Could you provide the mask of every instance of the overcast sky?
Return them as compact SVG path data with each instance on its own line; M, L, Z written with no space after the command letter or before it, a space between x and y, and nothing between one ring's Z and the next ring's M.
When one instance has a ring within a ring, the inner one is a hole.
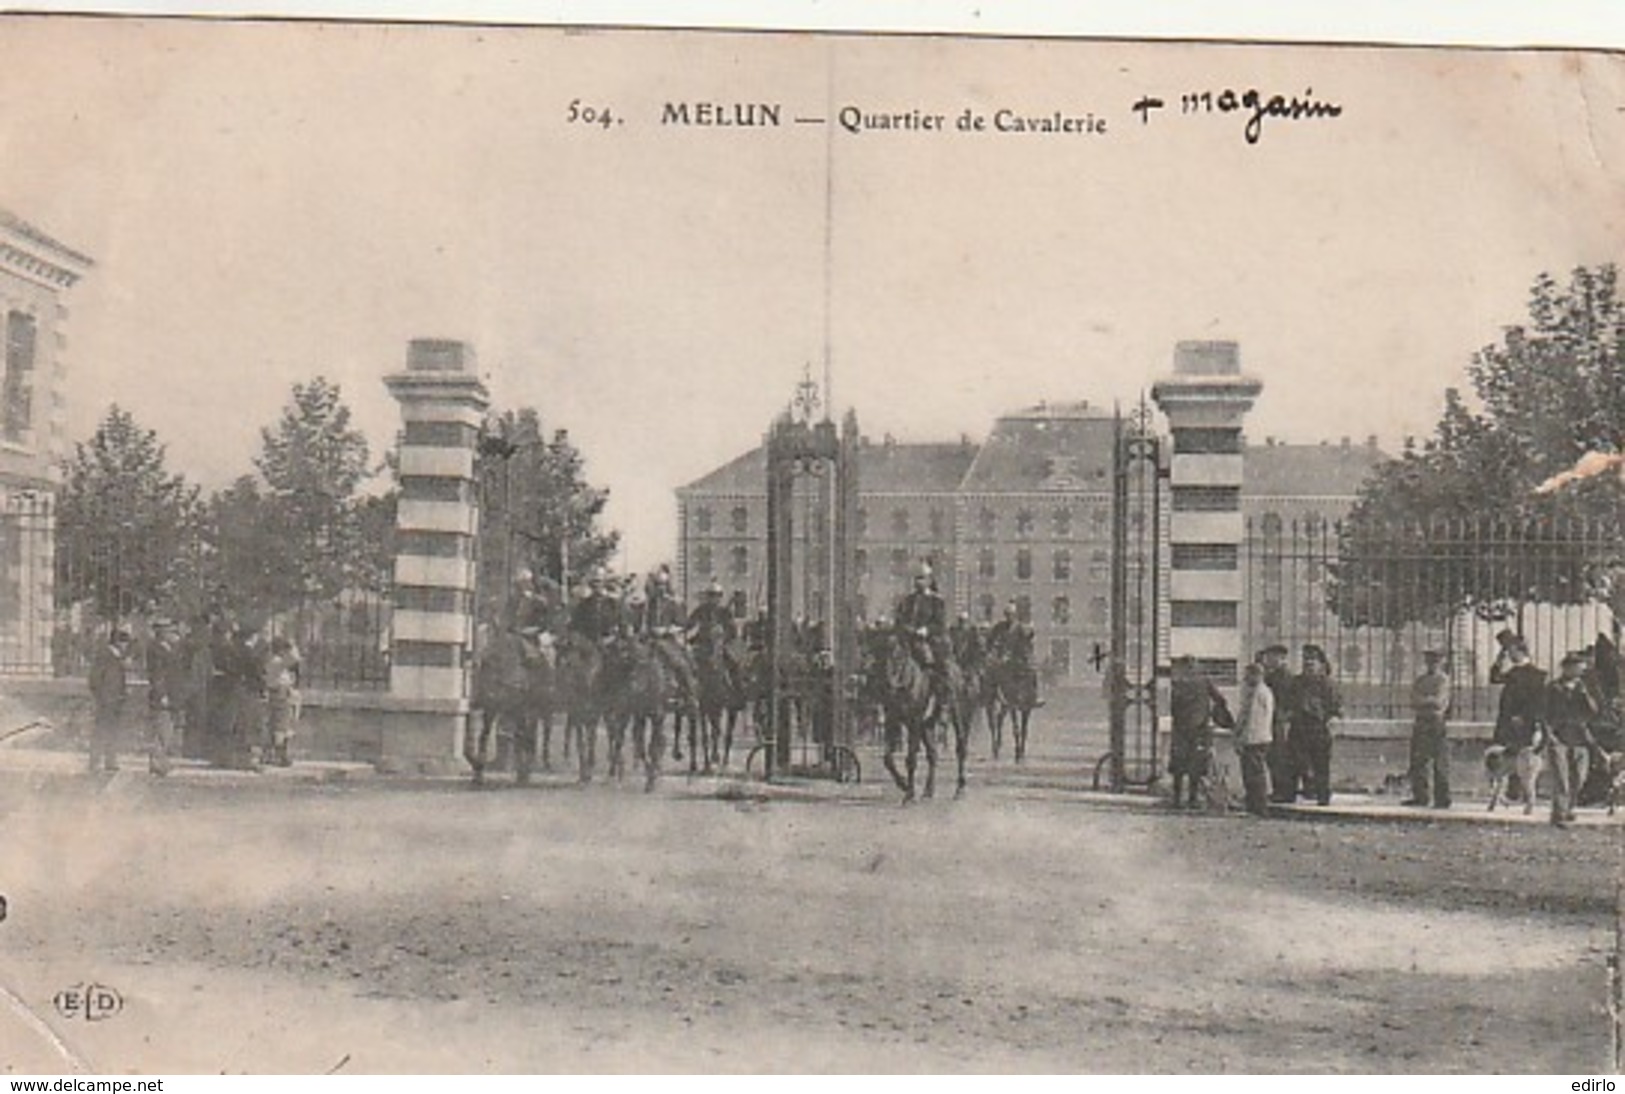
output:
M997 413L1043 399L1132 400L1168 367L1176 340L1232 337L1266 387L1249 431L1299 440L1426 433L1473 351L1520 317L1534 273L1620 259L1625 247L1625 60L1599 55L705 34L16 19L0 22L0 203L98 261L71 297L69 426L81 438L115 400L162 434L176 468L211 486L243 472L293 382L321 373L338 380L379 451L393 436L396 412L381 383L415 336L468 339L499 405L531 404L579 440L637 570L673 553L674 489L755 443L808 364L821 371L828 331L838 407L855 406L867 432L916 439L983 436ZM841 131L792 119L837 116L844 105L872 112L1051 114L1104 118L1104 136ZM1343 107L1338 119L1266 120L1258 143L1246 143L1242 114L1181 116L1180 93L1229 88L1314 97ZM750 130L661 125L666 102L780 103L782 127ZM572 99L626 119L606 131L565 121ZM1147 93L1170 104L1143 126L1128 107Z

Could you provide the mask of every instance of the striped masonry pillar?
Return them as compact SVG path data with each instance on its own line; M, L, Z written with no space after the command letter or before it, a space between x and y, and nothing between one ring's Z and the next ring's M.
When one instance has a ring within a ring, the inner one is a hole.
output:
M457 341L418 339L409 344L406 370L384 377L390 394L400 403L404 425L399 454L399 496L392 618L390 691L394 699L433 702L454 715L466 715L473 639L476 511L475 451L478 432L490 400L476 374L473 348ZM455 748L455 731L445 742Z
M1262 390L1262 382L1241 373L1238 345L1227 341L1186 341L1176 345L1173 374L1154 384L1152 396L1169 421L1172 443L1170 471L1171 517L1170 527L1169 656L1190 656L1201 673L1220 685L1237 684L1242 656L1239 613L1243 594L1240 555L1244 534L1241 500L1243 480L1243 420Z

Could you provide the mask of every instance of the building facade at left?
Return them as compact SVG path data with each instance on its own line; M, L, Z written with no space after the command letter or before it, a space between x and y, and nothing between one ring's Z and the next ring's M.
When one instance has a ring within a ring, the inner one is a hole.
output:
M53 666L55 506L61 463L66 454L67 294L92 266L91 259L5 210L0 208L0 324L4 338L3 370L0 374L0 673L49 675Z

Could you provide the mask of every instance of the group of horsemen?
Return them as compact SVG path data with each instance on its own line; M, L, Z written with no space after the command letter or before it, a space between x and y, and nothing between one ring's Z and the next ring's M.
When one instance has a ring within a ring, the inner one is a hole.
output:
M740 625L717 580L709 583L698 606L688 612L675 592L669 568L660 567L642 584L615 581L603 570L594 572L572 606L558 585L525 569L518 572L506 612L506 629L520 636L536 656L550 657L555 641L566 638L605 646L629 640L647 642L672 681L677 702L691 708L698 704L698 681L693 650L702 645L720 656L721 664L741 693L751 690L750 664L762 664L770 625L765 611ZM950 625L947 606L928 566L915 573L912 590L899 601L894 618L859 623L860 648L868 648L868 640L899 636L943 703L948 703L952 666L983 678L995 663L1008 671L1033 675L1034 629L1020 618L1014 603L1007 607L1001 620L988 627L977 626L962 612ZM833 662L824 625L798 621L792 628L792 640L812 676L833 680Z

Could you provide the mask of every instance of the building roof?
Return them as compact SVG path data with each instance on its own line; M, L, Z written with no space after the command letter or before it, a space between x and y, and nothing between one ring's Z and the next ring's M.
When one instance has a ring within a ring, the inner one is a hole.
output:
M92 259L60 242L5 208L0 207L0 227L8 230L19 237L56 252L60 256L86 266L94 265Z
M1114 417L1083 402L1054 404L1047 403L1001 416L964 479L962 489L969 492L1084 491L1109 491L1114 429Z
M943 443L906 443L887 440L875 442L865 438L859 450L858 480L860 491L887 493L950 493L956 490L977 455L977 447L967 440ZM678 489L680 493L751 495L765 495L766 467L765 447L759 445L700 478Z
M1243 498L1280 497L1335 497L1352 499L1357 496L1366 478L1377 465L1390 458L1373 443L1353 444L1345 443L1293 444L1271 442L1261 445L1248 445L1245 452Z

